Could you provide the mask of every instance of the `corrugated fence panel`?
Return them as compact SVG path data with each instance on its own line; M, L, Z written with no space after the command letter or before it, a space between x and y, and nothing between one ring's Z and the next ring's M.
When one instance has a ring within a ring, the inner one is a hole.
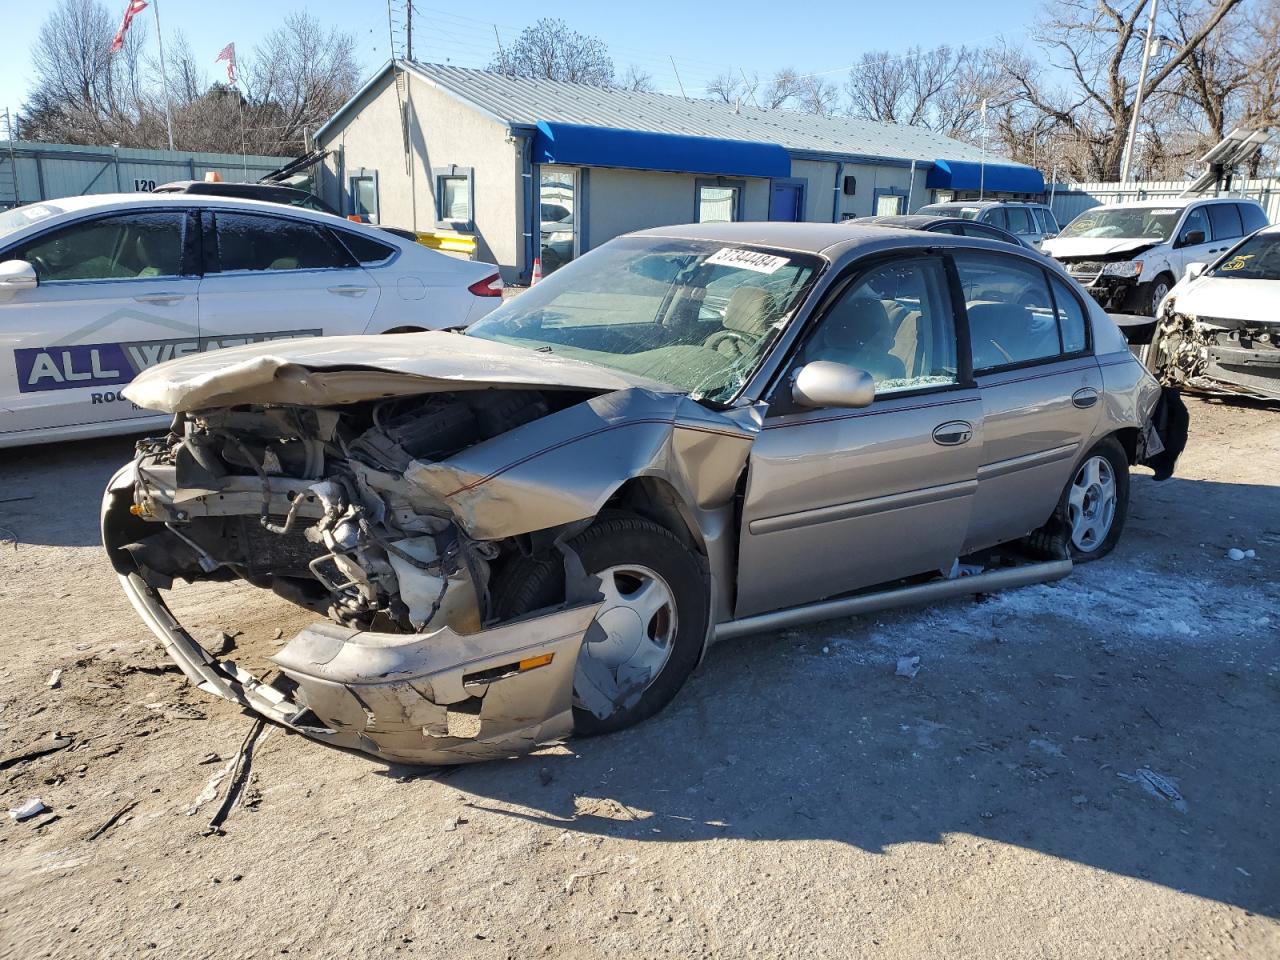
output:
M202 179L207 172L216 171L227 182L254 182L293 159L288 157L168 151L18 142L0 141L0 209L23 203L88 194L145 191L174 180Z
M1148 181L1123 184L1116 182L1105 182L1054 184L1048 188L1052 197L1052 208L1058 221L1063 225L1094 206L1137 200L1177 199L1188 186L1186 181ZM1257 200L1263 207L1271 223L1280 222L1280 177L1259 179L1233 180L1231 192L1219 195L1242 197Z

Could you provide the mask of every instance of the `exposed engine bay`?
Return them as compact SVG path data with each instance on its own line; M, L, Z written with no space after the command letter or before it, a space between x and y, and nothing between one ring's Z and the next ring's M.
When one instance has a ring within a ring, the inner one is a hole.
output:
M1265 398L1280 399L1280 325L1225 318L1188 316L1170 306L1156 325L1152 337L1148 364L1156 375L1166 386L1187 387L1204 391Z
M164 528L128 548L140 568L157 578L216 576L220 571L274 591L347 627L409 633L447 624L460 632L475 632L487 619L490 563L502 552L499 544L471 540L453 521L449 511L420 487L404 480L403 472L413 461L436 461L551 412L547 399L534 391L477 391L381 401L338 410L294 407L234 409L183 417L184 433L142 443L137 461L136 515L162 524Z

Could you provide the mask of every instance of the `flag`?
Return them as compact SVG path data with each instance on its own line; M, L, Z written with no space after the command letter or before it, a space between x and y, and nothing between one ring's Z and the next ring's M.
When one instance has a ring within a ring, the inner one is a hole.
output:
M235 48L234 43L229 43L218 55L215 59L215 63L226 60L227 64L227 72L228 82L233 85L236 83L235 71L236 61Z
M125 34L129 27L134 16L146 9L149 4L144 0L128 0L121 24L112 41L110 47L111 52L117 52L123 47Z

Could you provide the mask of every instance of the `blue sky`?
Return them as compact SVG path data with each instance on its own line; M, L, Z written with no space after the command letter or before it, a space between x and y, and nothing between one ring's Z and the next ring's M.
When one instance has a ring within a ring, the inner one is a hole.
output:
M716 73L741 69L766 75L779 67L794 66L802 73L823 73L839 84L848 65L869 49L899 50L910 44L985 44L1002 35L1013 41L1025 35L1037 7L1013 0L989 0L959 16L955 0L918 0L909 6L910 20L896 4L819 0L793 5L745 0L730 5L666 0L566 4L541 10L564 19L572 28L600 37L608 44L619 72L632 63L651 74L659 91L677 92L677 81L668 57L673 57L689 95L699 94ZM366 76L388 58L387 0L311 0L305 4L256 0L158 0L165 37L181 29L199 57L209 60L210 78L218 75L212 59L228 41L246 53L291 10L306 8L324 22L356 33L361 70ZM511 0L486 0L485 4L450 5L439 0L415 2L415 57L467 66L486 66L495 49L494 25L505 43L538 17L538 8ZM19 108L33 81L29 52L52 1L37 3L6 2L5 25L9 55L0 60L0 107ZM155 43L151 9L133 22ZM114 19L126 0L107 0Z

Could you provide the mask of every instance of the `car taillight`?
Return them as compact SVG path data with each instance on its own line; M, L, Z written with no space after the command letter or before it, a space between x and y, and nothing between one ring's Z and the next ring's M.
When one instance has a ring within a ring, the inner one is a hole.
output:
M504 289L504 284L500 274L495 274L469 286L468 289L473 295L481 297L501 297Z

